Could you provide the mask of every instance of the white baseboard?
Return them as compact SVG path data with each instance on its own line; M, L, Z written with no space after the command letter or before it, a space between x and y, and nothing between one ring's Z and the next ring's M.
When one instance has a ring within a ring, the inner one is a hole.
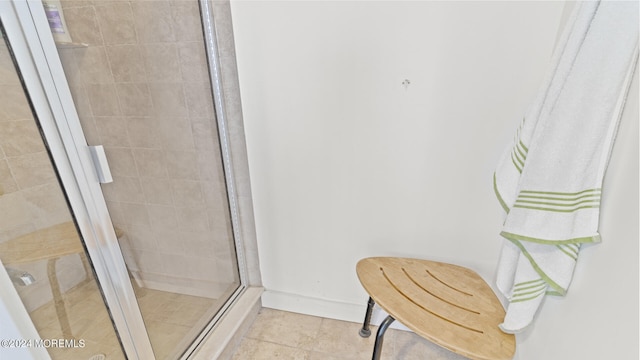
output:
M360 304L349 303L288 293L269 290L266 290L262 295L262 306L268 308L339 320L358 323L362 323L366 312L366 299ZM372 314L371 325L379 325L388 314L376 306ZM394 322L391 327L396 329L405 330L409 330L398 322Z

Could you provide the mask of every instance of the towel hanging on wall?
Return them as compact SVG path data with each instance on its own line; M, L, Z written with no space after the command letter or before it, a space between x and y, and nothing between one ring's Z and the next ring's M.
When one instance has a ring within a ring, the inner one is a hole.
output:
M551 70L516 134L515 140L501 160L494 175L494 189L501 204L507 213L501 234L505 238L498 266L497 286L509 301L506 317L501 327L504 332L515 333L524 330L533 320L546 294L565 295L571 281L581 244L599 242L598 224L602 183L616 132L620 114L637 57L638 31L638 2L604 2L578 2L554 53Z

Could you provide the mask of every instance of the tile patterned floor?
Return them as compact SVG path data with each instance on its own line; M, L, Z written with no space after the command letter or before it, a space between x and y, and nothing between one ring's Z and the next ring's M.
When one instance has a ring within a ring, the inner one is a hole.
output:
M345 360L370 359L375 335L365 339L358 335L361 324L347 322L263 308L236 350L231 360ZM201 298L147 289L137 289L140 306L158 359L172 359L175 350L185 338L193 338L186 334L210 310L212 299ZM65 304L69 311L71 327L76 337L84 339L88 343L85 349L49 349L53 359L89 359L92 354L101 353L107 355L107 359L124 359L114 332L110 330L110 321L104 310L99 311L103 304L94 282L90 282L65 293ZM381 360L461 360L465 358L434 345L410 332L389 329L386 334ZM41 335L46 338L60 338L61 331L52 301L31 313L31 315ZM373 335L378 328L372 327Z
M135 288L141 310L154 352L158 359L173 359L189 345L198 330L211 318L217 309L217 300L213 299L148 289ZM86 343L84 348L48 348L50 355L54 360L85 360L96 354L106 354L106 359L121 360L125 359L110 320L104 307L104 303L94 280L73 288L64 294L64 301L73 335L77 339L83 339ZM49 339L58 339L63 337L62 332L53 301L52 301L29 313L41 337Z
M361 338L358 334L361 324L347 322L263 308L235 352L232 360L343 360L370 359L374 343L376 327L372 327L372 336L366 339ZM392 329L386 332L381 360L461 360L465 358L441 348L410 332Z

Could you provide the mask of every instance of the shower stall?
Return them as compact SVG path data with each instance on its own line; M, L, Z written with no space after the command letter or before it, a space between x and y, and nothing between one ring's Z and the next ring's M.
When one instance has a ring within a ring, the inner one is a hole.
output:
M39 347L53 359L174 359L189 358L248 286L257 284L253 257L247 257L246 244L254 240L239 101L233 66L221 65L234 59L219 48L233 48L228 3L202 0L130 1L17 0L0 3L2 38L0 48L0 260L12 285L1 296L18 296L41 341L64 339L64 343Z

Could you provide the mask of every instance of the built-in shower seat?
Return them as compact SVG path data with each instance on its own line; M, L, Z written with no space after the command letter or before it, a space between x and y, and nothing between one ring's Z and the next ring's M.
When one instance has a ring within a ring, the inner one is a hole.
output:
M357 265L357 274L361 283L370 296L363 326L359 334L364 337L370 336L369 324L375 303L389 315L379 327L376 337L372 360L379 360L384 334L393 321L397 320L417 334L436 344L473 360L504 360L511 359L515 352L515 335L503 333L498 326L504 319L505 311L501 303L489 285L475 271L459 266L446 263L416 259L389 257L376 257L360 260Z

